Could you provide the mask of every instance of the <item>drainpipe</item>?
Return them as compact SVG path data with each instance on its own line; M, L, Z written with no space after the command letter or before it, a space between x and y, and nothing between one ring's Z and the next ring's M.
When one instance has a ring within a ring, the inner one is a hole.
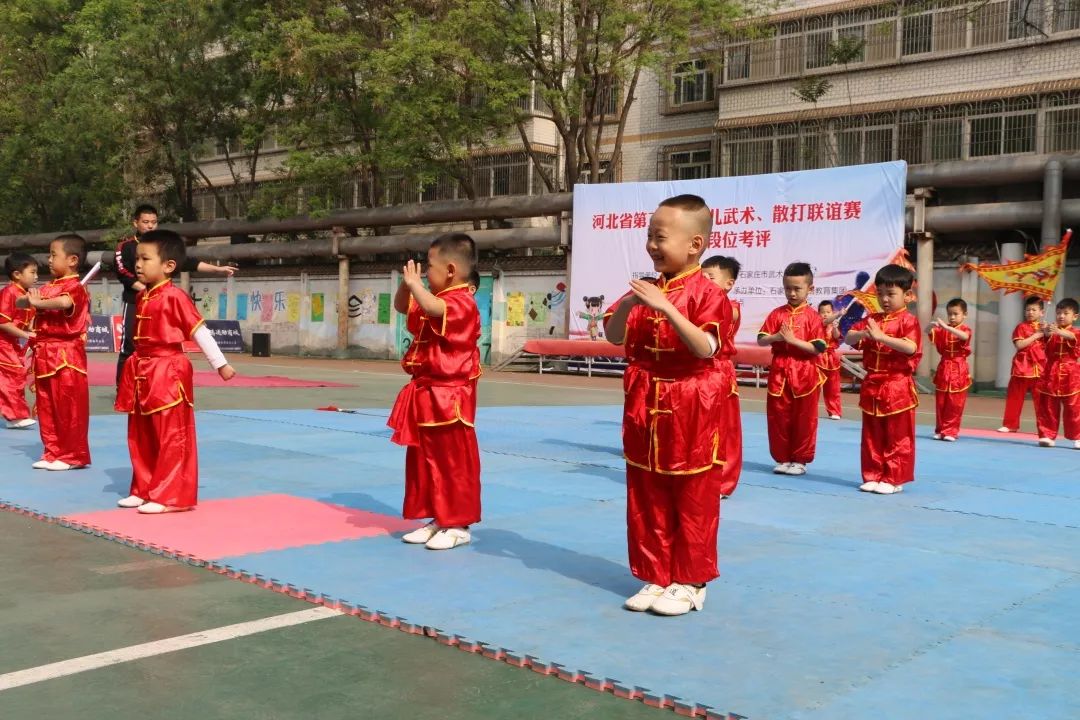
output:
M1012 339L1013 329L1022 321L1024 297L1021 293L1013 293L1006 295L1004 290L997 291L999 301L995 388L1006 388L1010 379L1012 359L1015 351ZM1022 240L1011 240L1002 244L1000 254L1000 263L1023 260L1026 243Z
M917 287L917 314L921 328L928 327L932 317L934 238L933 234L925 230L926 220L926 203L933 193L933 188L921 187L914 189L913 233L917 238L916 261ZM918 377L929 380L930 375L931 353L928 348L922 355L917 372Z
M1057 159L1051 159L1046 163L1044 171L1043 206L1040 249L1044 250L1059 243L1061 238L1062 208L1062 189L1063 167L1062 162ZM1053 299L1054 304L1065 296L1065 270L1063 262L1062 272L1056 287Z

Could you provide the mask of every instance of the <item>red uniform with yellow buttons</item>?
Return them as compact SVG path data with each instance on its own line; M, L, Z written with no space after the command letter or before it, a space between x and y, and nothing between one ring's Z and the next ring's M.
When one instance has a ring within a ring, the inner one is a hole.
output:
M1065 439L1080 440L1080 342L1077 329L1071 327L1066 329L1071 338L1052 335L1046 341L1046 363L1045 371L1036 388L1036 420L1039 438L1057 439L1059 422L1063 422Z
M73 466L88 466L91 461L88 443L89 409L89 391L85 342L89 318L89 298L77 275L70 275L45 284L40 290L41 299L52 299L68 296L74 305L66 310L37 310L34 319L35 338L31 342L37 399L36 406L41 437L44 448L42 459L48 461L61 461Z
M190 508L197 504L198 466L194 405L193 368L183 349L183 343L189 340L203 324L203 319L189 296L169 280L139 292L135 301L134 351L123 367L114 409L128 414L128 443L132 466L131 495L172 508Z
M776 463L811 463L815 457L819 391L825 380L825 375L818 366L818 355L795 347L784 341L773 342L767 393L767 418L770 452ZM759 337L777 333L785 326L790 327L797 339L826 348L825 331L819 313L804 303L796 308L786 305L774 309L767 317L758 333Z
M481 520L480 461L475 431L476 383L481 371L479 358L480 316L474 298L465 284L447 288L436 295L446 304L443 317L429 318L411 298L405 325L414 338L402 361L402 367L413 378L399 393L387 424L394 430L392 441L406 446L406 475L403 517L413 519L432 518L439 527L465 527Z
M940 359L934 378L935 388L936 420L935 433L954 438L958 437L962 416L972 379L967 358L971 353L973 333L971 327L961 324L957 329L968 334L968 339L964 340L938 326L932 326L930 338L940 355Z
M841 342L838 329L833 325L824 328L825 332L826 348L817 358L819 368L825 376L825 380L822 386L822 395L825 406L826 414L830 416L842 416L840 362L838 351Z
M914 480L915 445L915 413L919 400L913 377L922 355L922 334L917 318L904 309L893 313L875 313L871 316L887 336L906 339L915 343L916 351L911 355L906 355L866 336L855 348L863 352L863 364L867 374L861 383L860 406L863 413L861 460L863 481L900 485ZM852 327L851 331L866 331L868 319L862 319Z
M31 412L25 398L25 390L28 380L28 374L25 361L26 349L16 337L0 332L0 416L9 421L31 418ZM12 324L20 330L29 330L34 316L34 310L30 308L16 308L15 301L27 293L19 284L11 283L0 291L0 324Z
M1030 390L1034 399L1037 385L1046 364L1046 341L1038 324L1025 321L1017 324L1012 336L1014 342L1027 339L1034 335L1039 335L1040 339L1025 348L1017 350L1012 361L1010 377L1007 389L1004 415L1002 425L1012 431L1018 431L1025 398Z
M702 584L718 576L716 543L719 520L720 485L712 471L724 462L724 398L730 395L730 383L724 384L714 358L698 358L692 353L663 314L638 303L627 316L624 344L628 365L624 378L625 404L623 426L624 455L627 465L627 515L630 568L635 577L664 587L673 583ZM719 344L731 333L731 304L723 291L702 274L698 267L668 279L662 277L655 282L675 308L696 326L713 335ZM621 303L621 299L605 314L605 322Z
M736 300L729 300L733 309L731 329L721 341L716 357L717 368L721 375L718 381L722 389L730 386L730 391L722 396L722 442L724 446L724 464L713 470L719 475L720 493L723 497L732 495L737 486L741 474L742 462L742 441L741 414L737 380L733 360L736 354L735 337L741 324L741 303Z

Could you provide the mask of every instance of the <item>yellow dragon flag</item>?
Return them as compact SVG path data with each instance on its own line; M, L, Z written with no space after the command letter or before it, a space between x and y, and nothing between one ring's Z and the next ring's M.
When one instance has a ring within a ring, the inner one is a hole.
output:
M880 313L881 309L876 296L876 285L872 282L863 289L853 289L844 294L853 297L855 301L862 305L869 313ZM910 260L906 249L901 248L897 252L890 260L889 264L896 264L906 268L915 273L916 269Z
M994 265L965 263L958 269L962 272L976 271L994 290L1004 289L1005 294L1019 292L1048 301L1051 299L1064 266L1072 230L1067 228L1060 243L1036 255L1026 254L1023 260Z

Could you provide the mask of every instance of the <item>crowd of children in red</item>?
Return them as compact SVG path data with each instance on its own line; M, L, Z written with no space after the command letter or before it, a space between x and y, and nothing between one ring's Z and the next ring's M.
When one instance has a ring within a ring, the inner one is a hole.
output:
M625 347L623 450L626 464L628 557L631 573L645 584L623 604L629 610L676 616L703 609L707 583L718 576L717 539L721 501L735 492L743 460L738 388L732 361L741 308L728 297L741 269L733 257L712 257L700 262L712 228L712 213L700 196L681 195L663 201L651 218L644 247L659 277L630 280L628 290L602 316L607 339ZM838 348L841 341L862 352L865 373L858 402L862 412L861 491L893 495L914 480L916 389L913 377L922 354L922 329L907 307L913 300L914 274L902 265L885 265L873 279L880 307L841 336L831 302L808 306L814 280L810 264L794 261L782 273L786 303L769 313L756 338L772 351L767 393L768 444L778 474L803 475L815 456L819 396L824 395L828 418L841 418ZM469 234L451 233L435 239L428 252L426 274L412 260L405 266L394 302L414 339L401 364L411 379L398 396L388 420L394 442L406 446L403 517L431 521L401 539L438 551L471 543L470 527L481 520L480 459L475 427L480 319L475 300L477 248ZM183 340L194 339L224 379L234 376L188 296L170 283L172 274L184 263L184 241L171 231L153 230L139 237L134 268L143 287L136 299L134 354L124 362L115 407L129 416L128 439L133 471L130 495L117 503L150 514L191 509L196 505L197 463L191 365L182 351ZM12 429L35 424L25 400L24 341L30 348L43 455L33 467L59 472L89 465L85 336L89 300L76 272L85 258L85 243L78 235L61 235L50 246L49 267L54 281L36 290L37 262L18 253L6 261L11 284L0 293L0 408ZM1016 432L1026 392L1034 392L1040 445L1053 446L1063 417L1065 436L1080 450L1080 350L1075 299L1058 302L1054 324L1042 322L1043 301L1028 299L1025 320L1014 332L1016 351L1002 432ZM935 374L937 420L934 439L956 441L971 379L967 361L973 336L964 300L953 299L926 332L942 357Z

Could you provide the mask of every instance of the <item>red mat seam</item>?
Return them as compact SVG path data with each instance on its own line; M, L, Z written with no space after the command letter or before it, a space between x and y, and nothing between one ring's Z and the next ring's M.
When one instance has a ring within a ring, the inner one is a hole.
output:
M748 720L747 716L731 712L723 713L703 704L689 702L675 696L655 693L639 686L629 686L610 678L603 678L582 670L571 670L557 663L543 661L534 656L526 655L411 622L405 619L336 598L272 578L214 561L208 561L190 554L114 533L96 526L53 516L1 500L0 509L123 544L130 547L184 563L318 605L322 605L360 619L410 634L429 638L438 643L522 669L526 669L602 693L610 693L617 697L672 711L679 716L705 718L709 720Z

